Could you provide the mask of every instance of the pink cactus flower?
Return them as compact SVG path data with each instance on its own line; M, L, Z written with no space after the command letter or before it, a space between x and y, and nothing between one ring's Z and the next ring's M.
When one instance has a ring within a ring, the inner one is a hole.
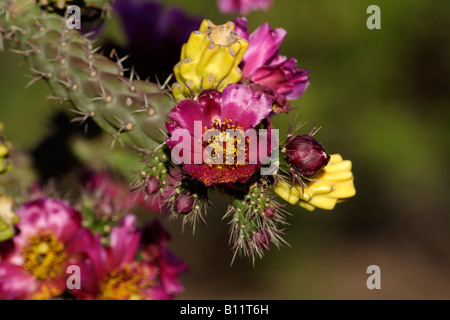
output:
M114 227L111 233L110 245L106 247L101 245L99 236L92 236L86 239L86 243L74 243L75 249L80 251L84 247L88 248L85 252L88 258L80 265L81 273L81 289L71 291L78 299L89 300L97 299L102 300L163 300L172 299L174 295L179 293L183 290L173 290L167 289L163 277L165 268L162 264L167 260L162 257L157 257L162 260L149 259L137 260L137 255L140 248L142 232L135 227L135 216L127 214L122 221L120 227ZM171 273L172 278L177 276L186 269L184 262L179 262L183 267L178 269L179 272ZM155 239L166 235L162 232L157 233Z
M241 130L245 133L259 125L272 112L272 104L269 98L259 91L255 91L244 85L238 84L230 84L221 93L214 90L203 91L196 101L189 99L182 100L170 111L169 118L173 121L165 124L171 136L165 141L172 150L181 142L173 136L189 135L193 146L190 151L184 149L183 152L190 153L183 156L189 161L182 163L182 169L193 178L202 181L207 187L216 184L221 184L239 182L245 183L262 166L258 163L249 163L249 155L259 146L254 144L247 144L245 150L245 163L227 162L226 142L228 142L227 130ZM216 155L222 164L218 162L210 163L205 159L200 163L196 163L195 159L197 153L195 143L196 139L200 139L201 155L205 155L203 151L213 143L223 144L223 159L221 154ZM205 141L205 134L210 131L218 131L224 136L216 141ZM200 123L201 136L197 138L196 123Z
M85 237L89 236L90 231L81 227L81 214L62 200L47 198L39 198L39 199L25 203L16 211L22 220L16 225L20 232L10 241L8 250L0 250L0 299L47 299L61 295L66 289L66 283L67 275L66 270L68 265L77 264L79 260L78 252L74 251L74 243L85 242Z
M271 29L269 23L266 23L257 28L253 33L249 34L246 19L238 17L235 22L235 31L242 37L249 41L249 46L240 65L243 76L243 82L247 84L251 83L273 97L273 101L277 104L273 111L276 113L285 112L289 111L287 100L294 100L300 97L305 91L309 84L309 71L297 68L297 62L295 58L290 58L280 55L279 48L287 32L281 28Z
M251 11L260 10L267 10L272 4L272 0L217 0L218 8L222 13L233 14L237 14L248 15Z

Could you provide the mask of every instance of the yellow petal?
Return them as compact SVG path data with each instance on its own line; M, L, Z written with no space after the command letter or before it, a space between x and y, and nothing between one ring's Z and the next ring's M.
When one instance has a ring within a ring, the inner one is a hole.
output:
M190 36L188 42L183 46L187 47L185 48L185 52L182 51L181 57L181 61L188 58L193 60L194 61L198 62L200 59L204 50L206 50L206 49L208 45L208 41L206 41L206 34L205 32L193 31Z
M207 27L210 26L216 26L208 19L204 19L201 24L199 28L199 31L207 31Z
M351 161L347 160L343 160L339 154L330 155L330 163L312 177L311 176L312 181L306 184L304 195L300 197L301 199L298 205L311 211L315 207L323 209L330 210L334 208L336 204L340 202L344 199L350 198L356 194L356 190L354 186L354 179L351 171L352 165Z
M327 173L326 172L322 179L329 181L344 181L349 180L353 178L353 175L351 171L338 171L340 172Z
M328 194L328 196L336 198L336 199L353 197L356 193L356 188L355 190L353 179L350 180L341 182L337 182L334 186L334 190Z
M311 193L314 194L322 194L331 192L333 189L333 184L327 181L319 180L308 185L306 189L307 190Z
M310 200L309 203L310 204L318 208L330 210L332 210L335 206L337 202L337 199L335 198L330 197L327 195L317 195Z
M304 208L310 211L314 211L316 207L315 207L307 202L303 201L302 201L298 202L298 204L299 206Z
M343 161L343 159L341 155L339 154L332 154L331 156L330 154L330 159L329 164L336 163Z
M331 173L343 171L351 171L352 167L352 164L350 160L347 160L343 161L330 163L322 169L326 172L329 173Z
M281 197L282 199L291 204L295 204L300 200L301 194L296 188L291 188L290 184L287 183L283 181L279 181L274 187L273 189L275 193Z
M294 184L293 188L297 191L300 196L300 198L306 201L308 201L311 197L311 192L306 188L302 189L302 187L298 184Z

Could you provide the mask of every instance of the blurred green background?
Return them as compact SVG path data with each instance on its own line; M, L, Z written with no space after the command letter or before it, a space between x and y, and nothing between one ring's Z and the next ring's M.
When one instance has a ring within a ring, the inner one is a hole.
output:
M450 299L450 202L449 191L450 49L450 2L434 0L383 1L325 0L306 1L276 0L268 12L254 12L247 16L251 32L263 22L270 22L272 28L280 27L289 31L281 48L282 55L297 57L299 67L311 70L311 83L305 94L291 105L296 108L288 117L306 122L305 134L315 122L321 129L316 136L329 153L338 153L352 160L357 196L349 201L338 205L334 211L317 210L311 213L294 206L285 207L291 214L285 236L291 247L270 250L254 267L247 259L239 259L230 267L232 253L228 246L228 226L221 218L226 208L228 199L215 195L213 208L207 216L208 226L199 226L194 237L188 229L182 236L180 221L167 222L166 217L160 217L173 236L170 247L190 265L190 271L182 277L186 289L179 299ZM19 149L32 150L49 132L49 116L60 107L45 98L51 94L45 83L39 82L26 89L28 69L21 56L6 51L0 55L0 121L5 124L7 138ZM167 1L193 14L208 17L217 25L235 17L219 13L214 0L178 1ZM381 9L381 30L370 30L366 28L367 6L377 4ZM366 286L368 265L378 265L381 269L381 290L369 290ZM287 128L287 117L278 115L273 122L284 133ZM138 169L132 161L129 170ZM120 145L113 149L120 153Z

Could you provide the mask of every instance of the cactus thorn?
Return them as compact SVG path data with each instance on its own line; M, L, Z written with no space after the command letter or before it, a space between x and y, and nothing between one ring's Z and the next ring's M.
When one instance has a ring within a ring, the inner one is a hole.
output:
M16 26L11 26L10 29L13 32L19 31L19 32L23 34L21 35L26 35L27 33L27 31L26 30Z
M10 49L11 52L23 55L27 57L28 55L29 57L29 54L33 53L33 50L20 50Z

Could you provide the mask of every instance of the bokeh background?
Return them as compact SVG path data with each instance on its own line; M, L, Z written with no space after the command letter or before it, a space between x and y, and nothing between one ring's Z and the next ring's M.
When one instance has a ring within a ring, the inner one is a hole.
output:
M289 31L281 49L283 55L297 57L299 67L311 70L311 83L305 94L291 105L296 109L288 115L274 118L274 124L284 133L287 128L287 117L306 122L305 134L315 122L321 129L316 136L329 153L341 153L345 159L352 159L357 195L350 201L340 204L332 211L317 210L311 213L293 205L285 208L291 213L285 239L291 244L278 250L273 248L253 266L247 259L238 259L230 266L232 253L228 246L228 225L221 219L229 199L217 195L213 197L214 206L207 217L208 226L199 226L194 237L188 228L182 235L180 221L168 222L165 216L159 217L172 235L171 248L190 265L190 271L181 277L186 289L179 299L450 299L450 199L449 195L450 45L450 2L442 0L409 0L387 1L276 0L268 12L253 12L247 16L251 31L264 22ZM17 150L32 151L52 134L51 116L61 107L45 97L52 95L45 83L39 82L26 89L28 69L21 56L6 51L0 54L0 121L6 125L5 133ZM108 148L90 148L83 141L73 147L81 160L104 157L125 174L139 168L139 164L117 144L111 153ZM214 0L176 1L165 1L182 8L192 15L207 17L218 24L234 18L220 13ZM366 28L367 6L377 4L381 9L381 30L370 30ZM381 269L381 290L368 290L366 269L369 265L378 265ZM30 160L20 159L25 175L33 177Z

